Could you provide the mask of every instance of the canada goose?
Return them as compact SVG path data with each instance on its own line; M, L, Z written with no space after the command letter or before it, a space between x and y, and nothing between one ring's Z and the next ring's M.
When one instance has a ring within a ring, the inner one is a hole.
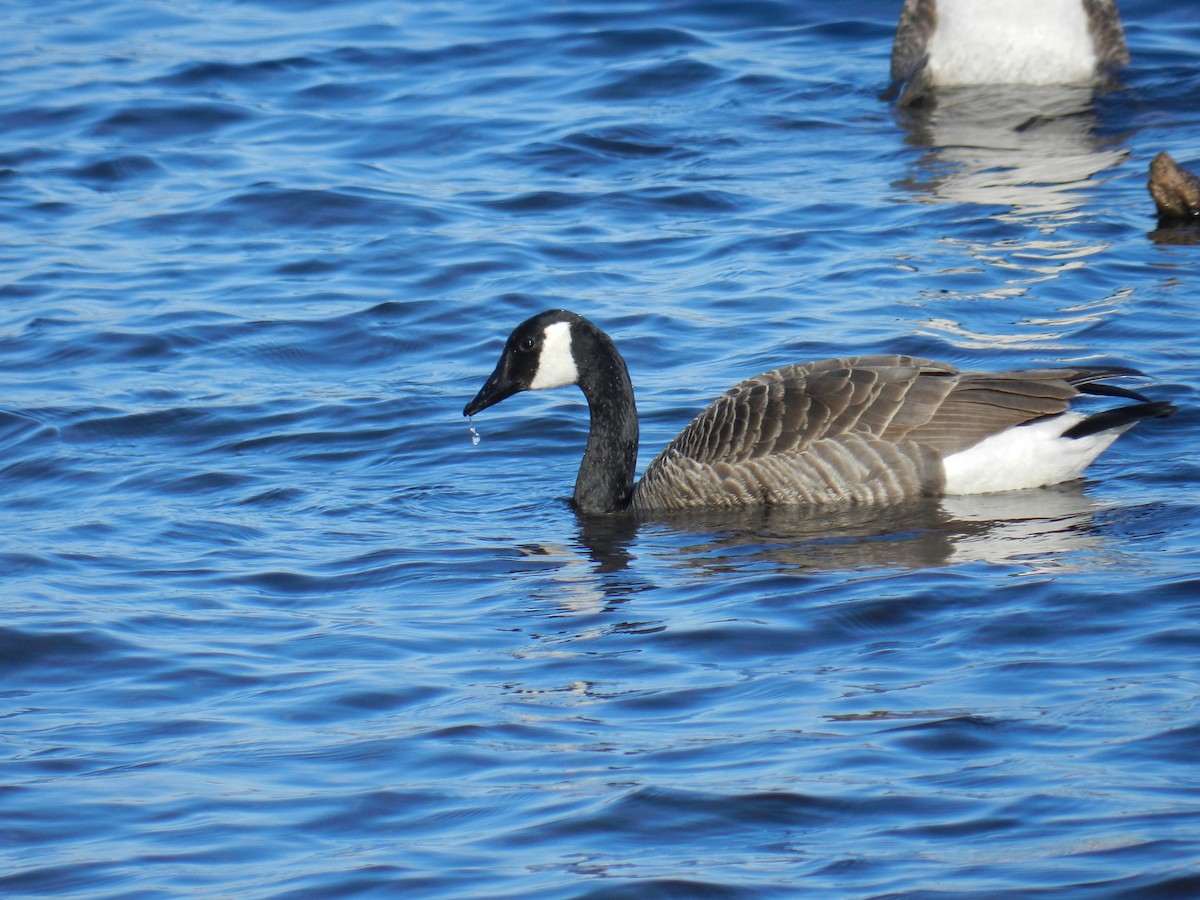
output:
M896 32L891 64L892 93L899 93L902 106L924 99L934 88L986 84L1096 84L1111 78L1114 72L1130 60L1115 0L905 0Z
M1121 367L1039 369L992 373L961 373L949 364L900 355L861 356L791 365L755 376L730 388L698 416L651 462L639 483L633 484L639 433L634 394L625 363L610 337L581 315L553 309L527 319L511 333L493 373L463 411L468 417L521 391L578 384L590 407L590 432L574 490L574 505L582 514L783 504L892 503L924 495L985 493L1043 486L1074 479L1119 435L1141 419L1171 415L1175 407L1099 380L1141 374ZM1127 398L1137 403L1086 415L1067 408L1080 393Z
M1169 222L1193 219L1200 215L1200 178L1179 166L1166 152L1161 152L1152 160L1149 171L1148 188L1155 202L1159 218Z

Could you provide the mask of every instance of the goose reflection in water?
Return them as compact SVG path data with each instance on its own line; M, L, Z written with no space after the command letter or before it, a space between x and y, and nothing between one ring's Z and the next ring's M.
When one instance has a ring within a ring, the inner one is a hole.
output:
M899 186L935 202L1005 206L1022 215L1036 214L1045 217L1046 225L1070 220L1081 201L1081 193L1095 186L1096 176L1120 163L1128 155L1117 139L1100 136L1101 125L1090 87L997 85L960 87L941 91L936 106L898 109L897 115L911 145L929 149Z
M1040 304L1037 319L1006 320L1002 329L985 327L994 320L980 318L973 303L982 298L1010 303L1077 268L1086 267L1110 245L1095 233L1069 227L1096 215L1101 206L1088 201L1102 175L1122 163L1128 153L1118 138L1105 136L1091 85L1054 85L992 84L940 88L935 102L897 107L895 113L911 145L925 149L895 186L905 191L914 203L975 204L989 207L989 225L916 251L918 258L965 251L989 279L965 278L969 295L955 299L962 279L939 285L935 314L922 323L923 331L961 348L1037 347L1042 352L1072 345L1069 337L1078 327L1108 318L1124 306L1123 285L1106 297L1069 295L1057 309Z
M602 591L593 576L624 571L636 558L650 555L678 566L713 575L752 569L796 574L873 569L919 570L973 562L1018 565L1030 573L1071 571L1078 567L1095 567L1098 553L1108 559L1114 552L1095 520L1106 508L1087 495L1084 482L1077 481L1048 488L1007 493L925 499L889 508L853 508L819 511L790 508L752 508L628 519L580 518L577 549L586 553L592 564L587 580ZM559 548L578 577L583 574L576 551ZM617 585L627 597L629 585Z

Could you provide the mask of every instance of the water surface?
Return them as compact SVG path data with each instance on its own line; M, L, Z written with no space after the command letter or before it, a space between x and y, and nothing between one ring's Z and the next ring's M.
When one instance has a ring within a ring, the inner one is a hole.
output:
M0 790L0 889L8 896L794 897L1186 897L1200 894L1198 431L1200 248L1191 229L1158 229L1144 181L1158 151L1200 168L1200 15L1185 4L1130 0L1121 4L1133 59L1124 89L1098 98L1077 90L955 92L933 111L899 114L881 99L899 2L466 4L64 3L6 11L0 87L0 444L0 688L5 779ZM477 447L461 414L518 320L558 305L588 315L618 340L639 393L643 465L711 398L739 379L783 363L848 353L903 351L974 367L1091 363L1135 366L1151 375L1139 388L1182 409L1123 438L1079 483L1014 495L921 503L885 512L672 517L631 524L581 521L566 504L586 433L586 410L576 390L521 395L475 418Z

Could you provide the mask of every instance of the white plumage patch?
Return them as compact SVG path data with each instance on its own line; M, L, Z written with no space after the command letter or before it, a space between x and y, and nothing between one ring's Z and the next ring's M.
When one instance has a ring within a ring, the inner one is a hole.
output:
M1097 59L1082 0L939 0L937 7L937 26L928 44L928 68L934 83L943 86L996 83L1054 84L1085 83L1094 77Z
M1008 429L944 459L946 494L971 494L1018 490L1055 484L1074 479L1129 426L1077 438L1064 438L1063 433L1085 418L1081 413L1070 413Z
M549 325L545 329L536 372L529 386L531 390L549 389L576 383L578 379L578 372L573 353L570 322L557 322Z

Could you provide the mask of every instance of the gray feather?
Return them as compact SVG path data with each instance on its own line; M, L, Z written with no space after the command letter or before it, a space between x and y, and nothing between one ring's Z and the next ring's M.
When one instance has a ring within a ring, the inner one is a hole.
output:
M896 31L891 60L891 78L893 94L903 89L899 102L904 105L917 101L927 94L929 89L924 73L928 56L927 47L937 24L936 0L905 0Z
M1090 33L1098 62L1098 68L1108 74L1129 63L1130 59L1123 29L1115 0L1083 0L1083 4L1088 20Z

